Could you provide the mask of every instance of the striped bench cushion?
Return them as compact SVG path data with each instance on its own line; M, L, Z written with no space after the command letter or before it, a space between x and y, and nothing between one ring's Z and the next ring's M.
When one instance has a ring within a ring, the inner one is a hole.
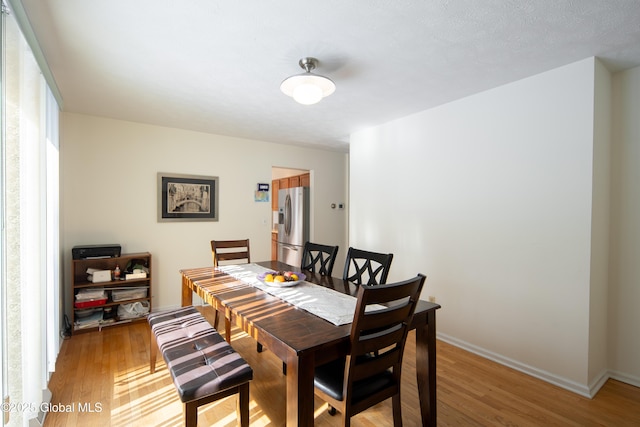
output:
M203 316L192 306L188 306L179 309L155 313L148 315L148 320L152 331L156 338L158 347L163 354L168 348L178 346L192 341L200 335L204 334L213 329Z
M168 312L155 313L148 316L150 325L182 401L188 402L246 382L252 379L252 370L250 366L218 333L194 307L185 307L184 308Z

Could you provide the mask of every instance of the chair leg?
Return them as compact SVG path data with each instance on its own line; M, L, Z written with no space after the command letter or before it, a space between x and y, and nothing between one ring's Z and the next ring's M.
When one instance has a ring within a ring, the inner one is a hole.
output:
M198 401L193 401L191 402L184 403L184 427L197 427L197 421Z
M240 427L249 427L249 384L248 382L239 386L238 403L238 415L240 422Z
M350 417L343 413L342 416L342 426L345 427L350 427Z
M397 394L392 397L393 414L394 422L394 427L401 427L402 425L401 404L400 393L398 392Z

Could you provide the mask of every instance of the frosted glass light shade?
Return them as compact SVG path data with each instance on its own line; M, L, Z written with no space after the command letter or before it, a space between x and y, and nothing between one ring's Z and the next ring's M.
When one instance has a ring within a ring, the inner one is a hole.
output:
M308 72L289 77L282 82L280 87L283 93L293 98L297 102L304 105L311 105L317 103L323 98L330 95L334 92L336 87L333 81L325 77Z

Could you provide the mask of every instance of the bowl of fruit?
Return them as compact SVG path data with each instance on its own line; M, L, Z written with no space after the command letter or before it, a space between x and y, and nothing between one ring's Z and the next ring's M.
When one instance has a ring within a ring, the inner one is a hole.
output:
M302 272L284 271L268 271L259 275L258 274L258 279L265 284L269 286L279 287L283 287L294 286L305 280L306 276Z

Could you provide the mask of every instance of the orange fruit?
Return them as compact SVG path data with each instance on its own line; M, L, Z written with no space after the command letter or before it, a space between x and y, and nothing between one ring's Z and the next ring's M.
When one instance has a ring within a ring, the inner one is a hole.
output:
M274 277L273 274L267 274L266 276L265 274L264 281L268 282L272 282L274 281Z
M279 276L275 276L274 279L275 282L283 282L285 281L285 277L281 275L277 275Z

